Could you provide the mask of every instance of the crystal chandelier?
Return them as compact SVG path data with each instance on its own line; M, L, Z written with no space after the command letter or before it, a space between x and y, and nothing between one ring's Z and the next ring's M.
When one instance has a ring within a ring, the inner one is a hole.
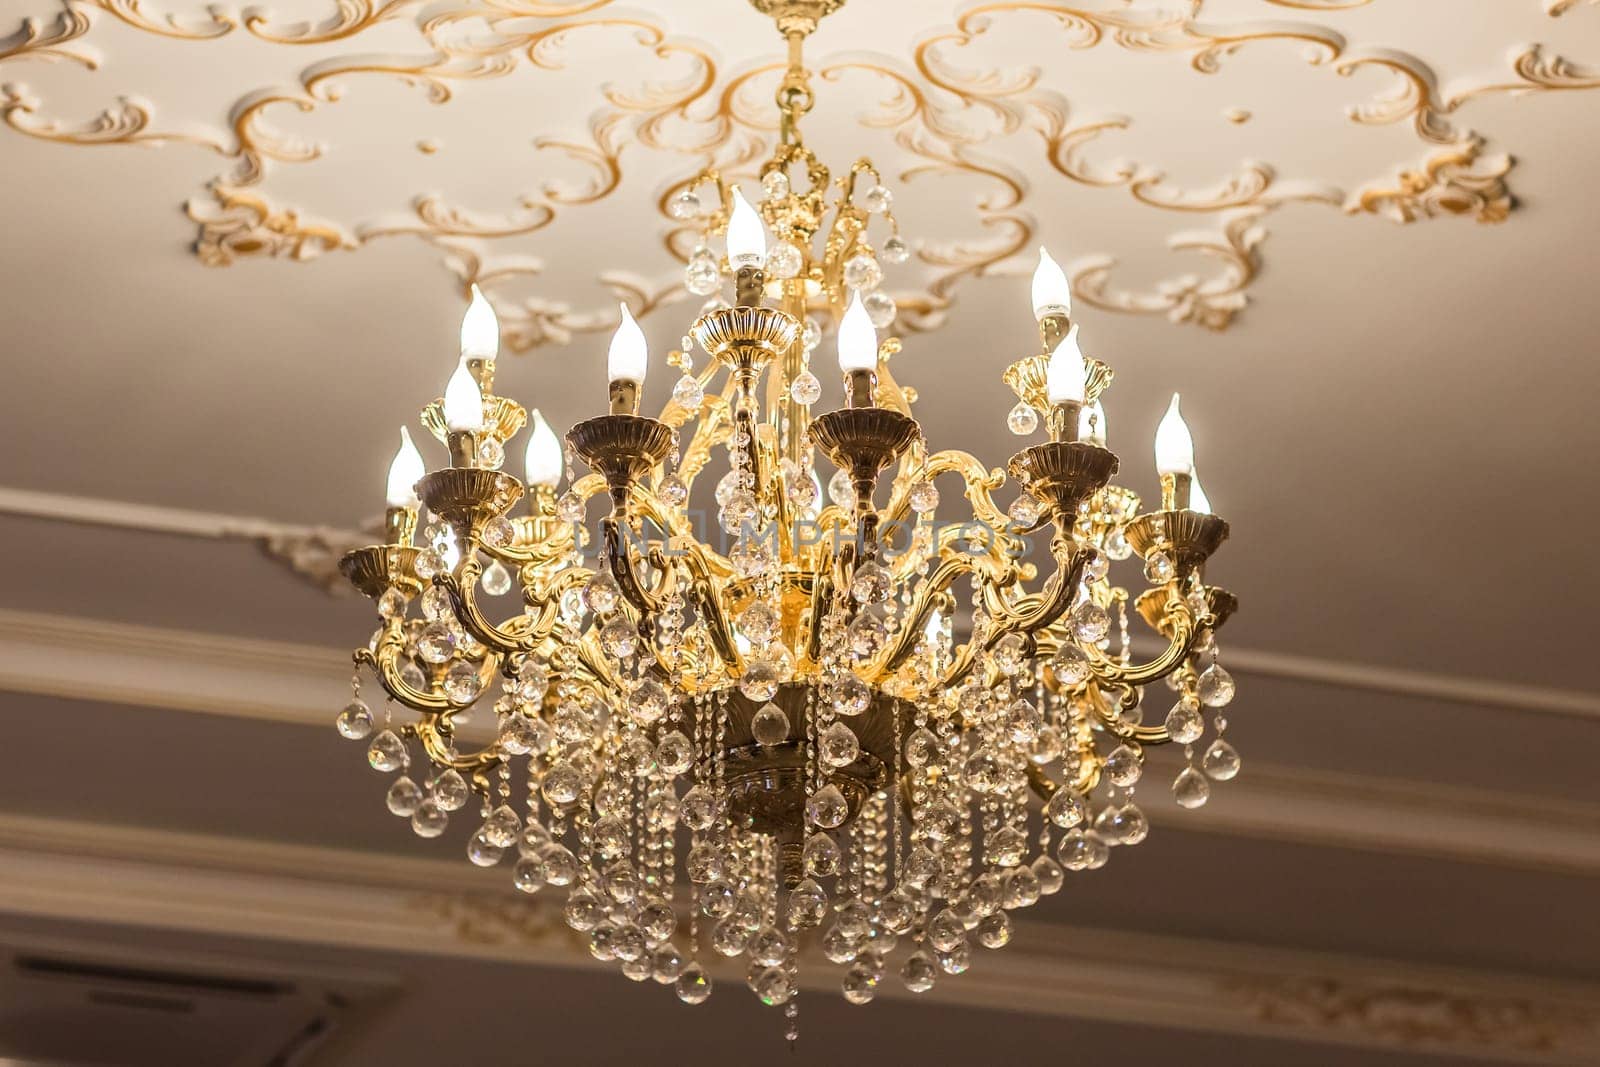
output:
M420 420L448 449L450 466L429 473L405 431L389 477L386 543L349 552L341 569L376 604L382 625L356 658L355 697L337 719L341 735L366 742L370 766L394 775L386 805L424 837L439 837L455 811L482 811L466 851L475 865L509 862L517 890L565 892L564 919L631 980L669 983L691 1005L710 995L715 957L743 957L749 988L793 1018L802 943L841 967L845 998L864 1004L892 968L912 992L967 969L973 944L998 949L1012 937L1012 915L1148 833L1134 796L1149 745L1182 745L1186 763L1171 787L1178 804L1193 809L1240 767L1219 709L1204 753L1205 711L1229 704L1234 690L1213 639L1237 601L1205 580L1205 563L1229 533L1194 479L1193 447L1175 396L1155 438L1161 507L1142 511L1137 495L1116 485L1101 400L1113 371L1080 351L1066 276L1042 251L1031 294L1042 349L1003 372L1019 401L1007 420L1013 433L1049 437L1014 454L1002 473L963 451L931 451L889 366L901 343L875 335L896 316L880 268L909 258L876 168L863 158L837 180L803 143L796 123L813 103L800 45L839 0L753 0L785 34L790 59L777 96L781 131L754 207L726 177L707 170L668 196L668 212L705 232L687 263L686 288L711 300L667 361L682 373L660 418L638 413L648 361L644 336L625 309L609 350L609 411L575 425L562 444L535 410L526 442L525 482L502 471L507 447L531 417L493 389L499 327L477 290L463 322L460 366ZM815 415L820 319L833 322L848 406ZM692 504L717 448L728 458L714 492L716 532L698 529ZM1155 658L1136 662L1130 646L1130 607L1165 643ZM1138 556L1148 588L1135 597L1111 578L1112 563ZM480 747L464 744L460 725L481 704L497 729ZM1147 723L1141 694L1158 679L1175 693L1162 721ZM360 697L362 671L371 671L388 697L379 718ZM942 486L962 488L959 515L941 508ZM594 496L609 506L593 530L584 517ZM1008 474L1019 490L1007 509L995 502ZM521 603L498 613L490 605L517 587Z

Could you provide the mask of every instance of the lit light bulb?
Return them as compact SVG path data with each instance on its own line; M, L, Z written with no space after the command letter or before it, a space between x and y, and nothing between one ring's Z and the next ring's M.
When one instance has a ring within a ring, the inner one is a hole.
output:
M645 337L626 305L622 303L620 324L611 339L608 357L608 377L611 382L630 381L642 385L646 376L648 351Z
M528 484L553 489L558 486L563 472L563 455L561 443L538 409L531 411L531 430L525 453L525 471Z
M462 319L460 335L461 359L495 360L499 344L499 324L493 309L476 284L471 287L472 299Z
M481 432L484 427L484 417L482 396L478 385L464 361L458 364L445 389L443 407L446 425L450 432Z
M760 268L764 266L767 253L767 239L764 226L759 215L743 196L739 189L735 188L732 193L733 205L728 224L726 237L729 261L734 268L751 266Z
M1192 475L1194 468L1194 448L1192 436L1179 410L1180 395L1175 393L1168 409L1158 426L1155 441L1155 455L1158 474L1165 475L1183 474Z
M1042 319L1050 315L1069 315L1071 310L1071 290L1066 274L1041 245L1039 252L1039 261L1032 279L1032 300L1036 319Z
M1057 346L1052 354L1047 367L1047 393L1049 401L1053 404L1070 402L1082 404L1085 398L1085 383L1087 368L1077 340L1078 327L1074 324L1064 339Z
M1096 400L1093 404L1081 409L1079 423L1079 439L1104 448L1107 441L1105 412L1100 401Z
M839 325L837 338L839 365L844 372L863 371L875 371L877 366L878 345L876 331L857 291Z
M1197 476L1191 474L1190 491L1190 510L1207 514L1213 514L1211 503L1202 488Z
M424 461L411 439L406 427L401 427L401 444L389 466L386 497L388 506L392 508L408 508L416 511L421 505L414 486L426 472Z
M523 455L523 468L528 476L528 485L541 485L551 491L562 482L562 443L538 409L534 408L530 415L531 430L528 434L528 448Z

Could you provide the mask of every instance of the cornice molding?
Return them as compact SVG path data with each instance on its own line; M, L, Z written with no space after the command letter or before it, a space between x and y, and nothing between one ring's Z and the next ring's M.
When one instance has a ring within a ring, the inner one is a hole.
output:
M1499 794L1489 798L1471 790L1315 772L1254 763L1207 807L1178 817L1166 804L1149 806L1155 826L1485 864L1600 876L1600 806ZM329 728L351 669L345 652L308 645L254 640L0 609L0 691ZM463 736L481 738L484 726L472 723ZM1229 655L1244 673L1244 656Z
M961 981L940 982L924 1002L1324 1042L1407 1049L1535 1063L1590 1063L1600 1054L1600 984L1422 966L1368 958L1032 922L1002 951L987 954ZM390 949L564 967L598 968L542 898L519 898L486 872L453 863L24 816L0 815L0 912L214 934L370 949ZM801 980L811 988L832 989L833 974L825 965L803 967ZM879 989L884 997L911 997L890 980ZM731 986L739 975L715 971Z

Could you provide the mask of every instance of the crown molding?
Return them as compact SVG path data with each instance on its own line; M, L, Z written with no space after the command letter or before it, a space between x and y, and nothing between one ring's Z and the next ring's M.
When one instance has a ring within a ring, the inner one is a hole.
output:
M1473 790L1324 773L1252 762L1238 780L1228 783L1204 809L1178 814L1166 805L1149 806L1155 827L1266 839L1584 875L1600 875L1600 806L1521 796L1483 796ZM238 638L0 609L0 691L328 728L350 677L347 653L315 646ZM487 738L485 724L464 726L464 737Z
M279 523L266 519L0 487L0 515L186 537L250 542L309 582L329 591L345 589L347 584L337 571L338 558L346 548L369 542L372 536L359 532ZM1237 673L1317 685L1511 711L1557 715L1600 721L1600 693L1570 690L1348 662L1229 646L1228 667ZM0 612L0 633L5 629L5 618L19 613ZM82 620L86 625L101 626L98 622ZM249 642L269 649L276 646Z
M1600 984L1420 966L1386 960L1025 921L1006 950L982 955L981 966L919 998L934 1003L1252 1035L1414 1050L1535 1063L1584 1063L1600 1055ZM550 898L519 898L488 872L455 863L0 813L0 912L17 916L99 922L208 934L366 949L390 949L560 967L599 967L561 922ZM836 974L819 958L802 969L802 985L831 992ZM879 988L884 997L910 998L892 979ZM713 972L732 986L739 977L723 965Z

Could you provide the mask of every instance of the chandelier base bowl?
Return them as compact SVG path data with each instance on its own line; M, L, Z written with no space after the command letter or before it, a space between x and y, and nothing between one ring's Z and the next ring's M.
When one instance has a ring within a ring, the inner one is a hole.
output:
M730 819L739 827L785 840L801 841L805 833L805 707L815 690L813 682L783 683L770 701L754 702L735 689L728 689L726 734L721 751L725 760ZM867 709L859 716L839 718L857 737L861 755L847 767L823 769L823 779L839 789L849 808L844 824L855 818L868 796L888 786L896 743L894 728L897 710L901 721L909 724L914 709L887 695L875 692ZM783 711L790 724L790 737L776 745L757 743L752 726L754 717L769 702Z
M527 424L527 410L510 398L487 395L483 398L484 412L484 435L495 439L503 444L515 435ZM448 443L449 431L444 415L442 399L437 399L424 408L421 415L422 424L440 443Z
M815 416L809 428L812 441L838 468L848 471L857 484L875 482L878 475L897 460L922 434L916 419L882 407L840 409Z
M524 488L517 479L503 472L478 468L453 467L431 472L418 482L418 493L430 511L460 533L469 535L480 529L484 523L509 511L524 495Z
M1021 400L1040 413L1048 413L1052 406L1048 397L1047 376L1050 353L1044 353L1024 358L1010 365L1003 374L1003 380ZM1087 356L1084 358L1085 368L1085 406L1094 404L1111 383L1115 372L1105 363Z
M356 589L369 598L378 599L390 588L396 588L410 597L421 591L421 584L415 575L414 562L420 550L413 547L398 545L374 545L355 549L345 554L339 562L339 570Z
M1012 457L1007 470L1037 500L1051 510L1054 515L1069 524L1077 513L1080 504L1105 486L1118 469L1119 461L1115 454L1101 447L1083 442L1047 442L1023 450Z
M1125 526L1127 540L1140 557L1148 559L1153 552L1164 551L1170 555L1179 576L1185 577L1205 564L1229 534L1229 523L1214 515L1187 509L1154 511L1138 517Z
M607 414L579 422L568 433L566 439L576 454L592 469L603 476L614 497L645 477L649 472L665 461L672 448L672 428L665 423L651 417L623 414Z
M776 308L757 306L736 306L714 310L701 317L690 329L691 336L707 353L733 369L760 369L792 347L800 335L800 324L791 316Z

